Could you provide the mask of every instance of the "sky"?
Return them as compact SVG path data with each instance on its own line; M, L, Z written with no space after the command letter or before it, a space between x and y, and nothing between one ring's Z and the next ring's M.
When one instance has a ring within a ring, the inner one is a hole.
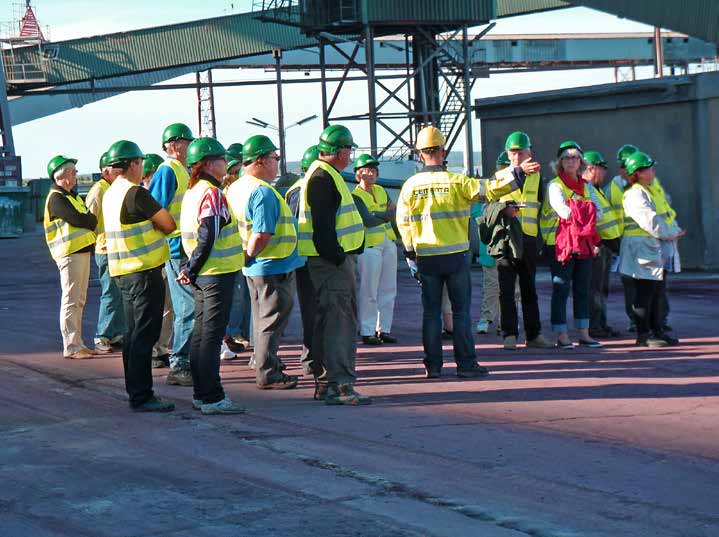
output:
M99 156L114 140L125 139L136 141L145 152L161 153L161 132L168 123L185 122L197 133L197 106L195 90L133 92L16 126L13 130L17 155L22 157L24 178L44 177L47 161L55 154L66 154L79 158L78 167L80 173L95 173ZM180 22L249 11L253 1L204 0L199 2L128 0L34 0L33 5L46 37L54 41ZM260 130L244 122L254 116L273 124L278 123L274 86L215 88L215 107L218 139L226 145L243 141L251 135L261 133L276 137L274 131ZM651 27L584 8L562 10L499 20L491 33L506 34L651 31ZM609 69L498 75L478 81L472 93L472 99L494 96L613 82L613 71ZM286 125L312 114L322 115L319 84L285 85L284 104ZM320 119L286 131L287 161L297 161L308 145L315 144L321 130ZM337 115L356 113L358 102L366 106L366 82L349 83L337 106ZM213 71L215 80L244 80L275 79L273 71ZM348 124L360 146L369 145L369 135L365 124ZM0 20L12 20L15 0L0 0ZM475 125L473 139L476 151L480 147L479 126ZM650 67L638 69L638 78L651 77ZM194 82L194 75L177 78L171 82ZM462 151L464 144L462 135L454 149Z

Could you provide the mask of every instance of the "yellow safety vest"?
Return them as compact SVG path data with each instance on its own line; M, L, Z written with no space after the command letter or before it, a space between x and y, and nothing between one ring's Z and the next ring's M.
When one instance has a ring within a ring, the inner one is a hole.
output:
M341 197L340 205L336 213L335 225L338 243L346 253L356 250L362 246L364 239L364 226L360 215L355 205L353 198L340 173L329 164L318 159L311 165L306 174L301 187L299 214L298 252L300 256L319 256L313 241L313 227L311 209L307 199L307 192L309 180L317 169L323 169L331 176Z
M103 255L107 253L105 233L104 230L104 219L102 209L102 200L106 191L109 189L110 185L103 177L95 183L94 183L87 195L86 200L94 195L99 199L100 208L99 213L97 216L97 225L95 230L96 236L96 243L95 252ZM101 191L97 194L94 194L97 190Z
M52 189L46 199L44 213L44 225L46 242L49 248L52 257L56 260L76 252L94 243L96 239L96 235L92 230L76 227L58 218L51 221L48 208L50 197L54 195L62 196L63 194ZM66 197L77 211L84 214L88 213L87 209L79 195L70 194Z
M523 232L529 236L536 237L539 232L539 226L538 224L541 205L539 201L539 190L541 187L541 177L539 172L526 176L523 190L517 189L498 198L500 202L513 201L519 204L523 204L527 206L518 212L518 218L521 224ZM512 168L508 167L495 173L495 184L504 184L509 182L516 181L512 172ZM491 189L488 194L488 201L496 201Z
M183 197L188 188L189 180L189 174L187 169L179 160L172 158L168 158L162 163L158 169L164 166L170 167L174 173L177 183L177 187L173 197L167 209L177 224L180 222ZM175 238L180 236L179 227L166 238Z
M370 212L378 212L387 210L388 198L387 194L383 187L373 184L372 187L372 194L357 186L352 193L357 196L363 201ZM382 244L386 235L392 242L397 239L391 224L387 223L365 229L365 246L370 247Z
M544 200L540 216L540 229L546 245L552 246L556 244L556 233L559 221L559 217L549 203L549 196L547 195ZM555 177L549 184L558 183L562 190L566 199L573 199L591 201L593 200L589 195L588 187L586 183L583 186L584 195L578 197L575 192L565 185L559 177Z
M214 242L208 258L199 270L198 275L217 275L235 272L241 269L244 265L244 255L236 219L230 210L231 221L221 229L218 236ZM201 203L208 189L219 189L206 180L200 179L191 189L187 190L183 198L180 225L183 249L190 258L198 243L199 213Z
M652 198L656 206L658 215L665 220L666 223L674 226L676 218L676 212L670 205L667 198L666 192L658 178L656 176L652 183L647 187L652 196Z
M247 205L252 194L259 187L268 187L278 200L280 207L280 213L274 233L266 247L256 256L261 259L279 259L288 257L293 253L297 244L297 232L295 226L295 220L288 205L279 193L269 183L248 174L234 182L228 189L227 197L231 208L237 220L242 243L245 249L252 234L252 221L247 218Z
M133 224L121 224L121 217L122 206L129 191L133 188L142 188L119 175L112 183L103 198L102 206L107 244L109 272L112 277L139 272L151 269L159 266L169 259L170 255L166 237L162 232L154 228L153 224L149 219Z
M623 226L623 216L617 216L617 213L613 210L612 206L601 189L594 187L602 210L602 218L597 220L596 228L601 238L607 240L615 239L621 237Z
M617 220L617 226L621 236L623 232L624 226L624 212L622 200L623 200L624 190L612 179L609 189L609 204L611 209L614 213Z

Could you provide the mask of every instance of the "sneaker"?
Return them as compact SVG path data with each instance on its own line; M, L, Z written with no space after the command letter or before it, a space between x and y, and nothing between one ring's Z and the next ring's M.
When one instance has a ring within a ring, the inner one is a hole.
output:
M122 347L124 342L124 338L123 335L118 335L110 339L110 344L115 347Z
M235 344L240 345L246 350L250 348L251 346L249 339L242 336L233 336L229 338L235 343Z
M288 389L292 389L296 387L298 383L298 377L296 376L287 375L283 374L281 377L267 384L261 385L257 385L259 389L264 390L281 389L279 390Z
M94 358L96 354L92 350L85 348L83 348L78 351L69 355L64 355L64 359L71 359L75 360L90 359Z
M556 344L556 348L558 348L564 350L570 350L574 349L574 345L570 340L566 343L562 343L561 341L557 340Z
M453 332L445 329L443 329L441 334L441 338L444 340L453 340Z
M327 392L325 398L325 404L330 405L346 405L355 406L372 404L371 397L362 395L355 391L353 385L349 384L340 384L342 385L328 386Z
M517 340L516 336L511 335L504 338L504 342L503 346L504 350L507 350L512 351L517 350Z
M381 341L382 343L393 344L397 343L398 339L394 337L389 333L380 332L376 335Z
M227 397L215 403L203 404L201 405L200 409L203 415L235 414L240 414L245 412L245 408L242 406L232 401Z
M533 339L526 341L526 347L531 348L538 348L542 349L553 348L553 345L546 340L542 334L540 334Z
M202 400L192 398L192 406L194 410L201 410L201 406L204 404Z
M476 332L480 334L487 334L489 330L489 328L490 322L485 320L481 320L477 323L476 328Z
M96 353L109 353L113 352L111 341L108 338L102 337L94 339L94 349Z
M603 345L599 342L590 340L584 340L580 339L577 344L582 347L593 348L599 348Z
M645 347L655 348L659 348L668 346L668 342L663 339L660 339L652 335L644 335L638 337L635 343L636 346Z
M457 369L457 376L460 378L474 378L485 377L489 375L489 369L476 363L469 369Z
M663 334L655 334L655 338L658 339L662 340L666 342L668 346L676 346L680 343L678 339L666 333L661 333Z
M249 369L255 370L256 368L256 363L254 355L250 357L250 358L247 365Z
M167 402L158 397L154 396L142 404L135 406L131 406L131 410L134 412L169 412L175 410L175 404L171 402Z
M366 345L374 345L372 346L382 345L383 342L379 337L372 335L370 336L362 336L362 342Z
M430 367L425 365L425 378L430 379L436 379L441 377L442 369L441 365L440 367L434 366Z
M246 347L233 338L226 335L223 339L222 348L230 351L234 354L240 353L244 351Z
M166 378L166 383L170 385L189 386L193 386L193 381L192 376L190 371L186 369L171 369Z
M328 383L315 380L315 388L313 396L313 400L325 400L327 395L328 387Z
M169 357L168 353L163 355L159 355L152 358L151 367L154 369L158 369L162 368L169 367Z
M222 361L233 360L237 358L237 354L230 349L228 344L223 340L221 347L220 358Z

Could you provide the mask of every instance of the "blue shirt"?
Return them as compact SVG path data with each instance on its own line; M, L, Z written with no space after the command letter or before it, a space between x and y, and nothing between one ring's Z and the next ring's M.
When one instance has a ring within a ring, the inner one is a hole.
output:
M254 190L249 199L246 209L246 218L252 221L252 233L274 233L280 214L280 202L270 188L261 186ZM306 264L306 258L298 255L296 245L294 251L288 257L279 259L270 259L256 258L244 266L243 273L247 276L260 276L289 273ZM297 230L298 225L296 220L294 224Z
M157 202L164 208L168 210L177 189L178 185L174 172L170 166L163 166L161 165L153 175L148 188L150 192ZM175 237L173 238L168 238L168 242L170 253L172 259L180 259L182 256L181 237ZM179 229L180 222L176 222Z

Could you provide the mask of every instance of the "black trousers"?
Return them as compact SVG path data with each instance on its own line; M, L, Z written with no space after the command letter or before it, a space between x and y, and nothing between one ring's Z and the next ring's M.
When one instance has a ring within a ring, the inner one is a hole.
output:
M522 304L522 311L527 341L534 339L541 333L541 325L536 286L537 238L524 234L523 239L523 259L513 259L499 258L496 263L499 283L500 319L503 337L512 336L518 336L519 331L517 305L515 299L515 285L518 277Z
M612 253L609 247L602 243L599 247L599 255L592 260L592 272L590 294L590 329L597 330L608 329L607 316L607 304L609 292L610 280L610 272L612 260Z
M635 283L637 280L623 274L621 278L624 292L625 306L625 311L631 323L635 323L635 318L633 308L635 292ZM668 325L668 319L670 311L668 296L667 273L665 270L662 288L662 294L658 305L658 309L662 322L663 327Z
M665 291L665 284L664 280L633 279L634 292L633 305L633 311L637 327L637 333L639 337L653 333L657 335L663 334L663 313L662 302Z
M220 351L222 341L228 321L234 288L236 272L218 275L199 276L194 285L195 309L195 318L190 351L190 369L193 380L194 393L193 398L208 404L221 401L225 396L220 377Z
M139 406L153 397L153 379L151 371L152 349L161 332L165 295L165 287L162 276L162 265L153 269L115 277L121 292L126 322L126 331L123 346L123 363L126 389L132 407Z
M323 363L323 360L313 358L317 352L317 349L313 349L312 343L314 327L316 306L317 298L307 266L305 265L295 270L296 283L297 293L303 329L303 348L300 360L304 373L309 375L315 371L314 362ZM320 371L318 377L323 372Z

